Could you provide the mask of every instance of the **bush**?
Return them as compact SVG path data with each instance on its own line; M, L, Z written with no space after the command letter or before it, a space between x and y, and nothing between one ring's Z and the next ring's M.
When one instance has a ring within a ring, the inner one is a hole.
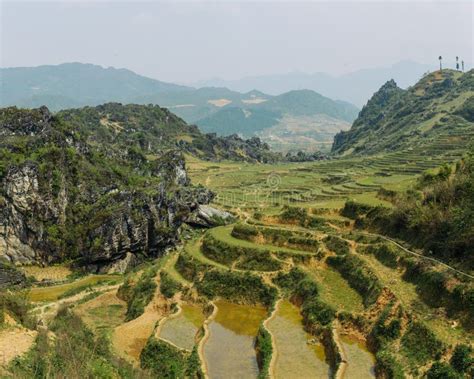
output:
M408 328L401 341L403 346L406 351L408 357L412 359L419 364L425 363L429 360L437 358L442 352L444 347L441 341L439 341L431 330L419 322L412 322Z
M356 219L356 218L366 214L367 213L372 209L375 207L369 205L360 203L350 200L345 202L345 204L341 211L341 215L352 219Z
M461 373L470 373L474 374L474 362L473 351L472 347L467 345L460 344L455 347L454 352L451 358L450 363L452 367L456 370Z
M157 273L157 268L152 267L143 272L136 284L132 284L130 280L126 279L123 285L118 289L118 296L127 302L126 322L138 317L144 313L145 306L153 299L157 286L155 282L155 277Z
M331 235L328 235L328 236L324 238L324 242L329 250L334 252L338 255L342 255L350 253L350 246L348 242L339 237Z
M277 297L277 290L273 287L266 286L260 277L249 273L225 272L213 271L209 271L205 273L202 281L197 284L197 288L199 292L211 299L217 296L220 296L232 301L250 303L260 303L268 307L273 305Z
M160 275L160 291L166 298L170 298L172 297L178 292L182 289L182 285L178 282L171 278L169 274L161 270Z
M389 379L405 379L403 367L395 358L391 353L385 350L381 350L377 352L376 357L375 372L377 373L377 377L383 377Z
M265 379L269 377L269 368L271 361L273 352L272 339L270 334L263 325L261 325L257 334L255 344L256 354L259 371L258 379Z
M368 247L368 251L374 255L381 263L388 267L393 268L397 268L398 264L399 253L398 253L396 248L386 243L376 245L372 245Z
M331 307L317 298L309 298L302 304L302 313L304 320L306 326L310 329L315 325L319 324L324 326L330 324L335 317L336 311Z
M141 368L150 370L154 374L156 378L185 378L187 356L183 352L166 342L158 339L153 336L148 339L148 340L140 355L140 364Z
M428 378L426 379L462 379L462 376L460 375L451 367L448 364L440 362L435 362L431 367L427 373L426 377Z
M205 272L212 269L212 266L204 264L186 253L181 253L178 258L176 265L176 270L186 279L190 281L198 281L200 280L199 276Z
M2 291L0 294L0 311L7 311L17 322L26 327L30 329L34 329L36 325L36 319L30 312L31 308L31 304L28 299L26 293L22 292L16 292ZM4 318L4 312L1 312Z
M275 271L281 268L281 263L273 258L270 250L254 247L256 248L233 245L227 243L216 238L208 232L203 239L202 252L209 258L220 263L230 266L234 262L240 258L237 267L242 269L264 271Z

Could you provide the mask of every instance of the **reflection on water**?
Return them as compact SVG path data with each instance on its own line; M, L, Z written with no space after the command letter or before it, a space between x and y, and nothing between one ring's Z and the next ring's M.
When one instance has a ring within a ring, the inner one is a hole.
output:
M316 378L327 379L330 375L330 367L325 361L324 347L319 342L315 345L307 343L314 338L304 331L299 308L284 299L280 304L274 318L268 324L268 329L271 331L275 338L277 353L275 369L275 374L276 378Z
M347 379L354 379L375 377L374 367L375 363L375 357L367 349L364 343L347 336L341 336L341 341L347 358L348 364L344 377Z
M159 337L165 339L182 348L192 350L195 342L195 337L198 330L202 325L205 319L201 308L193 305L183 304L181 306L182 310L179 315L166 321L161 329Z
M209 325L210 336L204 347L204 353L209 373L210 379L256 378L258 374L258 367L255 354L254 345L254 339L257 333L260 324L266 316L266 309L262 307L238 305L222 301L216 302L218 309L216 317Z

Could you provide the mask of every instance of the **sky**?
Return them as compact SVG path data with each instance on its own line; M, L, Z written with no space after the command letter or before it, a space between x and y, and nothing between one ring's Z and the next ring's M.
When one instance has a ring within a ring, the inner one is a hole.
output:
M166 81L185 83L212 78L235 79L247 76L285 73L294 71L321 72L338 75L365 68L389 66L399 61L408 60L429 64L437 64L439 54L452 61L457 54L467 62L473 62L473 1L310 1L304 2L260 1L256 2L154 1L142 2L120 1L57 1L53 2L0 0L0 67L32 66L70 62L82 62L130 69L140 74Z

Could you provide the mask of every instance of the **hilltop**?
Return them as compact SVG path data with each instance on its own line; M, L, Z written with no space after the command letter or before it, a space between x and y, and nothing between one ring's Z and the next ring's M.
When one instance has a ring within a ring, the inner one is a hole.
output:
M105 68L97 65L76 63L66 63L55 66L22 67L0 69L0 106L15 106L33 108L45 105L51 110L55 111L86 106L94 106L109 102L117 102L135 104L156 104L169 109L188 123L194 123L207 132L212 132L222 136L236 134L247 138L259 136L276 148L285 152L291 149L297 150L302 141L304 149L310 149L319 146L327 147L335 134L341 130L347 130L357 115L358 109L351 104L330 99L310 90L299 90L273 96L254 90L242 93L219 87L194 88L167 83L139 75L127 69Z
M418 83L406 90L400 89L393 80L388 81L376 92L363 108L349 131L343 131L335 136L332 152L338 154L367 155L399 150L424 150L432 148L436 145L438 150L469 142L474 134L474 119L473 115L474 97L474 70L464 73L452 70L445 70L432 73L421 79Z

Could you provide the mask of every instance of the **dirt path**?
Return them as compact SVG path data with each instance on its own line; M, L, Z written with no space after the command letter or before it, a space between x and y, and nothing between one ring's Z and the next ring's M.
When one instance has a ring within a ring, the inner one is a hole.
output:
M388 237L378 234L366 232L362 233L370 236L377 237L378 237L384 240L392 243L404 251L410 254L426 260L428 260L443 266L444 267L453 271L463 276L467 277L474 280L474 276L466 273L455 268L435 258L425 256L425 255L412 251L406 248L394 240Z
M41 321L45 325L54 318L57 312L61 305L66 305L73 304L81 300L85 297L91 293L91 292L85 290L85 291L70 297L58 300L53 302L43 303L37 306L32 310L37 316L39 321ZM115 285L108 285L94 288L95 291L107 292L116 289L121 285L117 284Z
M112 335L112 346L119 356L133 364L134 366L138 367L140 363L140 355L148 339L154 332L158 322L169 313L169 305L167 301L161 294L159 290L159 274L156 278L157 289L151 302L146 306L143 314L137 318L116 327Z
M275 338L272 332L268 329L268 324L275 316L282 300L281 301L281 297L275 304L274 308L270 316L263 321L263 325L264 327L270 335L271 336L272 348L272 354L271 359L268 370L268 374L271 379L275 378L275 369L278 352L277 350Z

